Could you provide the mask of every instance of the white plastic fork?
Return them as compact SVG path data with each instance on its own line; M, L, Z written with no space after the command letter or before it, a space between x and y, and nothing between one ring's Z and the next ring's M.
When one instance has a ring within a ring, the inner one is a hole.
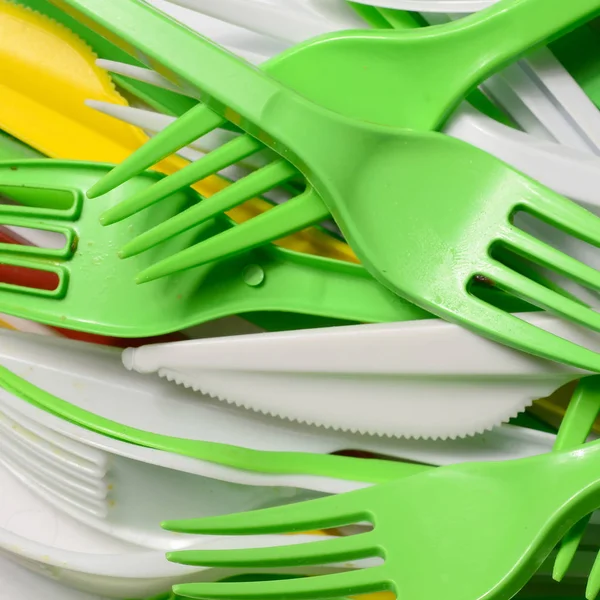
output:
M116 538L145 547L164 550L187 544L185 540L161 530L159 525L165 514L195 514L199 510L205 514L226 511L235 507L275 505L297 498L316 496L293 488L262 487L254 485L243 485L179 469L177 457L109 440L72 425L66 425L66 435L48 427L43 423L54 424L53 418L39 410L34 421L13 408L5 392L0 392L0 421L11 426L0 428L0 448L3 457L21 477L27 480L37 493L53 506L84 524ZM94 461L86 465L74 454L66 456L65 447L75 448L74 452L94 457Z
M569 148L559 144L538 139L533 136L506 126L486 116L464 102L447 125L445 131L449 135L461 139L487 151L558 192L592 207L600 208L600 158L590 153ZM174 117L140 109L90 100L86 103L91 107L117 119L156 133L174 121ZM168 89L173 89L173 84L151 70L112 61L99 60L98 65L112 72ZM206 152L221 146L220 140L232 134L227 133L205 136L191 145L188 150L195 151L201 149ZM264 165L265 154L251 165L257 168Z
M145 598L167 593L174 584L192 581L217 581L235 574L231 569L209 569L176 565L166 560L164 550L154 550L129 544L103 535L74 521L40 498L42 494L35 481L30 480L6 455L0 453L0 560L7 558L12 562L9 570L0 565L0 596L2 600L16 598L33 600L32 589L18 584L29 584L30 578L21 576L15 563L45 578L49 586L53 582L87 592L81 598L76 594L71 595L66 587L58 594L48 594L45 585L38 586L40 600L103 600L87 594L98 594L106 598ZM197 546L207 548L240 548L249 546L247 539L229 540L222 537L204 536ZM313 540L315 536L283 536L276 535L264 540L264 544L273 546L283 543L302 543ZM292 571L302 575L323 574L323 569L307 567ZM578 570L590 562L586 552L577 555ZM324 572L338 572L341 568L330 567ZM13 594L4 594L8 588ZM195 540L188 538L190 545Z

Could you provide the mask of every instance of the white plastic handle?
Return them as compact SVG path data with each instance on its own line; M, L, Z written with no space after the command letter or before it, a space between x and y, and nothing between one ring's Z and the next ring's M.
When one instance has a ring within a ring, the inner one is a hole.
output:
M369 26L348 6L339 0L335 2L318 0L303 2L290 1L276 2L264 0L168 0L172 3L243 28L284 41L295 43L329 32L342 29L365 28Z
M589 151L600 155L600 112L577 82L563 66L548 48L541 48L521 62L522 68L530 71L530 77L536 81L546 96L563 114L567 123L586 146Z

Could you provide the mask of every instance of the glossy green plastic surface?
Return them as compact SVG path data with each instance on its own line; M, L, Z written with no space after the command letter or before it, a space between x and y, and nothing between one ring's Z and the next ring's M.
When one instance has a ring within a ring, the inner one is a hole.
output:
M239 469L262 473L315 475L368 483L380 483L413 476L422 472L436 469L430 466L394 461L292 452L273 452L254 450L214 442L170 437L129 427L94 414L61 399L32 384L3 367L0 367L0 387L22 400L65 420L100 434L129 443L211 462Z
M61 250L56 250L10 245L0 245L0 262L54 272L61 279L58 288L51 292L0 284L0 311L51 325L120 337L145 337L175 331L216 318L256 311L280 311L356 321L387 321L429 318L429 314L399 298L374 281L365 269L357 265L296 253L270 246L142 286L135 285L135 275L164 256L164 247L123 262L116 252L136 233L176 215L199 198L193 189L174 195L168 201L111 228L101 227L99 216L124 198L156 183L161 175L145 173L112 193L92 201L84 198L85 190L109 172L112 166L81 162L38 160L17 162L12 160L0 164L0 193L29 204L37 202L38 206L0 206L0 224L47 229L64 234L68 241ZM165 251L177 251L202 238L209 238L231 226L229 219L221 217L191 230L174 241ZM49 190L65 190L51 195ZM251 274L261 272L258 280Z
M118 251L132 236L172 217L199 200L199 195L189 189L171 196L169 200L110 228L101 227L99 215L127 197L155 184L162 176L147 172L133 179L125 186L98 199L86 200L85 190L109 172L112 166L93 163L47 160L0 162L0 193L28 206L0 206L0 224L47 229L65 235L67 241L61 251L13 245L0 245L0 262L54 272L60 280L57 290L51 292L0 284L0 311L51 325L118 337L147 337L175 331L225 316L266 311L356 322L376 322L417 320L433 316L394 294L378 283L359 265L292 252L275 246L267 246L141 286L134 284L137 273L163 257L165 252L177 252L203 239L209 239L233 226L228 217L220 216L190 230L167 245L125 261L118 258ZM527 304L510 302L510 298L491 289L488 299L510 310L530 310ZM304 325L315 326L310 318Z
M374 525L373 531L337 539L284 547L224 551L194 550L168 553L168 559L183 564L236 568L259 567L286 567L334 563L380 556L386 561L379 566L338 574L279 582L207 583L177 585L174 593L190 598L264 600L280 598L305 600L390 590L400 598L427 600L443 596L464 600L510 599L528 582L570 526L600 506L600 440L577 448L514 461L464 464L439 468L402 480L336 496L277 508L197 520L163 523L167 530L215 535L241 535L298 532L368 521ZM596 395L600 392L599 379L592 380Z
M261 573L254 574L248 574L233 576L220 580L222 582L245 582L268 581L278 581L296 578L298 575L275 574ZM146 600L180 600L172 591L149 598L144 599ZM555 598L552 600L581 600L579 599ZM347 598L338 598L332 600L350 600ZM363 600L376 600L374 599L360 599ZM382 600L386 600L384 597ZM551 599L543 599L547 600Z
M0 131L0 161L9 160L28 159L43 158L43 155L27 145L2 131Z
M595 421L600 411L600 376L591 378L584 378L578 385L572 397L558 433L553 451L567 450L584 443L591 432ZM554 565L553 577L559 581L565 576L573 560L590 518L585 518L569 531L562 541ZM597 560L590 573L586 594L588 600L593 600L597 595L600 588L600 574Z
M600 315L591 309L551 291L491 258L492 247L502 246L596 289L600 289L600 274L511 226L510 219L521 208L594 245L600 244L600 219L470 145L439 134L404 130L395 128L436 129L442 125L450 112L478 83L532 47L540 45L600 13L600 0L503 0L479 13L442 26L403 31L341 32L302 44L285 57L286 73L301 92L303 79L311 101L138 0L129 0L108 6L100 0L52 0L59 5L83 14L111 35L136 48L146 61L174 79L196 86L211 109L275 149L304 173L314 189L239 228L232 252L241 250L246 233L251 238L246 247L257 245L291 226L290 219L313 221L324 202L367 269L389 289L448 320L458 323L494 340L542 357L600 372L600 355L528 324L470 295L472 281L481 278L530 302L600 332ZM94 197L115 187L150 158L155 161L198 130L192 125L198 116L206 127L206 109L199 105L152 141L152 151L142 149L89 191ZM148 281L163 275L156 264L141 279ZM327 110L333 103L337 113Z

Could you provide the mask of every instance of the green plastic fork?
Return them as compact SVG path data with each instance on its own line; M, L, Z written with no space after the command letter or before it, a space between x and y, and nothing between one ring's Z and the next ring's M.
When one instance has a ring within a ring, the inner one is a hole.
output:
M511 598L528 582L569 527L600 505L600 440L575 449L515 461L465 464L432 470L403 480L337 496L277 508L196 520L166 522L162 526L171 531L217 535L238 535L297 532L368 522L374 526L371 531L337 539L292 546L261 549L210 551L181 551L168 553L169 560L183 564L233 568L280 567L326 564L376 557L383 559L383 564L345 573L276 582L206 583L177 585L173 589L177 595L189 598L263 600L280 598L305 600L382 591L394 592L399 599L424 600L440 597L464 600L491 600ZM600 378L594 377L585 382L590 393L600 396Z
M118 337L147 337L175 331L221 317L255 311L281 311L346 320L372 322L431 318L429 314L399 298L380 285L359 265L296 253L272 246L167 278L147 286L137 286L134 281L137 273L162 258L164 250L146 253L129 261L120 261L116 252L132 236L176 215L200 199L192 189L174 195L165 203L110 228L100 226L99 216L124 198L156 184L161 175L145 173L129 181L127 185L98 200L84 201L85 190L108 173L113 166L82 162L44 159L0 162L0 193L28 206L0 205L0 224L47 230L64 235L66 240L62 248L54 250L0 243L0 263L53 272L57 279L57 288L51 291L25 288L0 282L0 308L2 312L56 326ZM203 238L210 237L232 226L230 219L220 217L190 231L172 242L171 251L176 252Z
M281 232L321 220L329 209L362 262L379 281L397 293L444 318L460 324L494 340L549 359L599 372L599 355L535 327L470 295L471 282L481 279L593 330L600 331L600 315L583 305L559 295L522 276L489 255L500 245L597 290L600 286L600 274L510 225L513 214L522 209L591 244L600 245L599 222L594 216L471 146L438 134L400 130L393 126L436 130L462 98L482 80L530 48L538 46L600 12L600 0L502 0L485 11L442 26L399 32L378 31L337 33L300 46L286 58L286 74L293 78L296 89L309 89L312 102L231 55L147 5L134 0L108 5L101 0L53 0L59 5L79 12L111 35L136 48L147 63L159 65L162 72L201 91L210 108L256 137L240 137L194 164L194 169L206 168L206 162L221 165L225 152L242 157L261 147L258 138L296 165L312 184L304 194L239 228L227 245L229 255L281 236ZM90 196L100 195L207 130L207 108L200 106L191 110L88 192ZM188 249L184 255L146 270L142 279L149 281L177 268L185 269L195 262ZM269 182L275 185L291 177L292 167L283 159L267 166ZM223 256L221 237L200 250ZM230 190L229 195L211 198L219 211L236 194ZM209 131L223 121L215 115ZM185 176L182 170L173 179L179 183ZM326 109L333 102L338 114Z
M272 315L294 313L308 317L307 327L315 326L314 318L335 319L334 323L400 321L433 318L429 314L401 299L379 284L359 265L302 254L272 246L173 276L146 286L137 286L134 281L137 273L163 256L164 248L127 261L118 259L117 251L132 235L171 218L200 199L192 189L172 195L169 202L108 229L101 226L99 216L108 208L118 204L128 195L157 184L161 176L147 172L133 179L122 188L95 201L84 200L85 190L110 171L111 166L85 162L48 160L15 160L16 145L11 159L0 163L0 193L24 205L0 205L0 224L53 231L66 237L62 248L53 250L0 243L0 263L55 273L57 283L56 290L37 290L0 282L0 311L55 326L117 337L147 337L175 331L225 316L252 313L253 320L260 311L274 311ZM228 217L220 216L173 240L170 251L177 252L204 238L209 238L233 226ZM510 311L530 311L532 307L494 290L488 290L489 301ZM278 326L277 320L271 316L266 324Z
M196 440L175 438L137 429L114 422L69 403L32 384L4 367L0 367L0 387L22 400L63 419L100 434L129 443L213 462L235 468L266 473L317 475L370 483L406 480L437 470L430 466L373 459L368 460L345 457L284 452L267 452ZM575 392L557 439L555 451L577 446L584 440L596 417L600 404L599 377L583 379ZM205 556L201 554L178 554L171 557L175 561L201 561ZM596 574L590 577L590 585L597 583L598 579ZM185 523L187 529L195 526L191 523Z

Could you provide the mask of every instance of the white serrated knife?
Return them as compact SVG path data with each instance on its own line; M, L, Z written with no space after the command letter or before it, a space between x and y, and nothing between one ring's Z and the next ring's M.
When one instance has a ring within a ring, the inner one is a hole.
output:
M451 438L477 434L500 424L522 411L535 399L545 397L564 384L588 373L578 369L531 356L484 339L459 327L440 320L425 320L414 322L352 326L278 333L265 333L152 345L124 351L123 362L127 368L143 373L155 372L170 380L234 404L274 416L337 429L398 437ZM600 336L546 314L532 313L520 317L562 337L600 349Z

